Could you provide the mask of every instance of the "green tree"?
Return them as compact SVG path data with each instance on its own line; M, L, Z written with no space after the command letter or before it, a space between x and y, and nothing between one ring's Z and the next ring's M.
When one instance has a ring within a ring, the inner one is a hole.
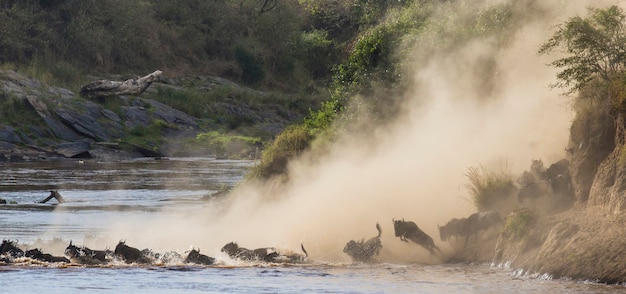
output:
M607 82L611 81L624 71L626 59L626 17L622 9L615 5L605 9L589 8L587 18L573 17L559 26L553 36L540 47L539 54L546 54L558 48L564 49L565 57L555 60L550 65L562 69L557 75L558 80L555 87L569 88L568 94L582 89L592 81L597 79Z

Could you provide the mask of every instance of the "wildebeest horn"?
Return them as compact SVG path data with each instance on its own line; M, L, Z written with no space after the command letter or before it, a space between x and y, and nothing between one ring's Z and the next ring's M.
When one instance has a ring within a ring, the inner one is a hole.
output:
M304 252L306 257L308 257L308 253L305 249L303 245L303 243L301 243L301 248L303 252Z
M392 218L392 220L395 224L396 221L395 218Z

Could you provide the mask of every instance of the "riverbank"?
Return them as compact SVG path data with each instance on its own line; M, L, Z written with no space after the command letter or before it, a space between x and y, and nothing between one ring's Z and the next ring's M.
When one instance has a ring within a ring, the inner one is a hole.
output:
M94 99L85 99L72 90L48 85L38 80L11 70L0 70L0 162L12 162L61 159L59 158L93 158L106 161L121 158L186 156L207 156L236 159L259 159L263 143L272 139L286 127L303 118L314 105L313 101L283 94L261 92L234 83L222 78L210 76L184 77L166 77L150 86L139 96L125 95ZM117 76L116 80L125 80Z
M467 248L457 251L450 260L454 262L485 262L499 264L509 263L512 268L522 269L526 272L531 273L549 274L552 278L568 278L613 284L626 282L626 216L622 214L610 214L597 207L585 207L581 205L556 214L541 216L537 216L522 236L514 236L502 230L494 230L483 232L476 243L470 243Z

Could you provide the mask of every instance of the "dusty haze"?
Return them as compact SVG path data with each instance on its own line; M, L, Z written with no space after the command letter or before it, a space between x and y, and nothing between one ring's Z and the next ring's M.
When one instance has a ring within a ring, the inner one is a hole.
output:
M405 101L403 113L391 127L362 129L365 135L342 134L344 139L332 148L332 152L314 165L304 159L290 163L291 182L282 195L272 195L277 201L267 201L259 188L252 185L239 187L228 206L207 206L184 212L166 211L156 219L138 219L136 224L114 224L108 235L139 247L183 251L191 245L202 248L203 253L216 256L223 245L232 240L247 248L272 246L297 250L302 241L313 259L337 262L350 261L341 249L351 239L369 238L377 234L375 224L379 221L383 230L383 252L380 258L386 261L435 263L439 261L417 245L404 243L393 236L392 218L403 218L414 221L447 253L452 249L438 240L437 224L443 224L453 217L464 217L476 211L464 186L467 168L481 164L488 166L506 161L511 172L517 175L530 166L531 159L542 159L546 164L564 158L572 115L566 97L561 96L562 91L548 87L555 81L555 70L545 65L556 57L537 56L537 48L553 33L553 26L576 14L583 15L588 4L601 7L600 1L538 1L545 3L545 21L529 14L528 21L511 36L512 40L505 48L496 48L492 39L471 41L451 52L431 57L414 70L414 79L421 86ZM481 77L474 69L478 60L496 56L497 77ZM488 98L478 86L483 78L497 78L496 83ZM462 4L474 6L476 1L468 1Z

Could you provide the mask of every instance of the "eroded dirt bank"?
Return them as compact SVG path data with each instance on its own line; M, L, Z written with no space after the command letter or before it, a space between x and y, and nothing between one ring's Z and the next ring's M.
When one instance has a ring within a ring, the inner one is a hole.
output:
M524 234L515 236L503 228L487 231L480 234L477 242L469 242L467 248L458 250L450 261L479 262L492 262L499 264L510 262L512 268L519 268L531 273L546 273L555 278L563 277L577 279L611 283L626 283L626 216L622 214L610 214L598 207L575 207L566 211L551 215L536 216Z

